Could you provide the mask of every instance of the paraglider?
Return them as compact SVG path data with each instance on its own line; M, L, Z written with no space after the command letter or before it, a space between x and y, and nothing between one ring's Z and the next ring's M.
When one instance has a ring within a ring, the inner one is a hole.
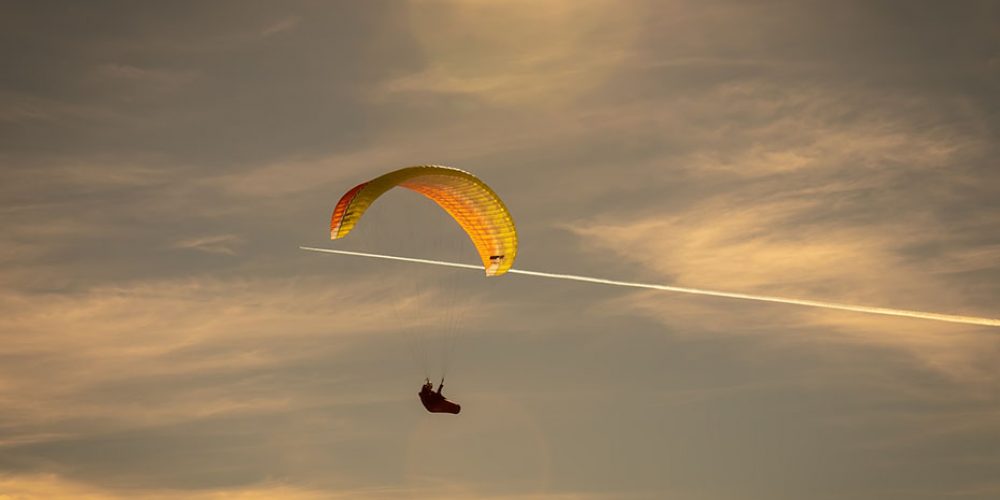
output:
M517 251L517 232L511 215L503 202L491 188L471 173L454 168L435 165L419 165L390 172L358 185L346 192L337 203L332 214L330 228L331 239L343 238L357 225L362 216L374 201L386 192L397 186L417 192L433 201L450 215L471 240L481 260L487 277L501 276L513 267ZM432 413L459 414L461 406L445 398L441 393L444 377L435 392L429 377L418 394L425 409Z
M443 413L458 414L461 410L461 406L446 399L441 392L443 387L443 378L436 391L434 389L430 379L426 379L424 384L418 394L424 407L428 412L435 413Z

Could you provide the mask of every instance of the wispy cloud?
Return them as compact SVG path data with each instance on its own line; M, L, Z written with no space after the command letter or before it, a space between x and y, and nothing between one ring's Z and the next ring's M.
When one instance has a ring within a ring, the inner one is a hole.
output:
M265 27L261 32L262 36L267 37L295 29L302 20L296 16L290 16Z
M231 234L224 234L222 235L208 236L186 239L178 241L173 244L174 248L198 250L203 252L215 254L236 255L236 247L242 244L242 238L237 235Z
M0 123L5 122L21 125L40 122L52 124L62 122L87 122L108 120L120 121L125 115L108 106L92 103L64 100L5 89L0 89Z
M325 498L350 498L346 496L329 497L329 492L324 492L280 484L267 484L227 489L218 489L205 491L135 490L124 489L120 490L107 489L68 479L55 474L26 474L0 476L0 491L3 491L3 498L22 500L51 499L113 500L118 499L133 498L137 495L153 500L169 499L182 497L197 500L261 500L268 499L309 500Z
M5 499L17 500L66 499L99 500L115 500L133 498L138 494L150 500L162 500L180 498L195 500L344 500L352 499L369 500L387 500L404 499L427 500L433 499L454 500L474 498L478 500L609 500L613 498L629 499L638 497L628 495L619 497L586 493L527 493L493 494L473 491L456 484L446 484L432 490L404 488L371 488L313 489L284 484L273 481L257 485L228 488L215 488L201 491L195 490L178 490L146 489L139 491L127 489L105 489L52 474L0 476L0 487Z
M926 308L976 314L963 306L970 298L962 287L949 284L948 274L981 270L980 261L952 261L952 269L931 273L923 264L902 258L899 249L946 237L948 228L924 224L920 232L911 232L906 226L833 224L815 219L829 204L822 197L798 199L749 200L734 211L731 204L707 201L679 216L624 219L615 222L575 224L566 228L583 237L586 244L609 250L620 258L635 262L677 285L779 295L904 308ZM635 294L615 305L651 315L669 324L684 322L717 324L715 330L750 332L745 326L749 316L754 324L794 325L821 324L844 333L843 341L900 347L926 361L928 367L974 382L989 373L976 361L980 349L990 344L989 336L977 335L975 329L942 325L915 325L904 320L860 316L842 312L793 310L776 306L760 306L757 311L725 301L668 300L660 294ZM796 334L797 342L810 342L810 334ZM811 230L800 225L800 220L816 220ZM722 318L714 312L722 309L729 311ZM977 311L988 317L996 311Z
M355 282L350 288L332 287L323 282L313 282L312 299L305 300L287 292L304 290L302 283L239 283L186 281L143 284L137 287L96 289L79 296L28 296L9 293L2 297L4 344L4 356L23 361L6 363L7 381L5 404L12 416L22 411L52 419L97 412L94 416L122 418L133 411L143 413L164 411L177 416L196 408L209 409L214 406L196 396L189 405L133 406L68 406L67 394L78 394L123 376L133 379L179 376L184 373L236 372L317 354L316 350L297 351L293 339L364 335L384 325L376 311L382 310L372 291L383 286L373 283L369 289ZM263 349L257 344L268 331L284 331L281 349ZM344 311L328 304L349 305L363 322L352 321L349 327L336 320ZM40 371L30 369L30 359L53 359L59 362Z
M416 2L410 10L410 28L428 61L427 68L386 82L379 90L387 98L404 98L414 93L436 93L462 95L493 104L529 103L548 107L556 101L564 103L600 85L620 62L636 34L634 22L638 16L635 6L624 6L617 2L595 1L589 2L553 1L540 5L529 2L506 2L502 4L461 0ZM465 40L464 44L454 44L455 39Z
M97 67L94 72L94 78L112 81L120 81L131 82L159 90L173 90L180 86L192 83L198 77L197 73L191 70L177 70L158 68L145 68L126 64L114 63L106 63Z

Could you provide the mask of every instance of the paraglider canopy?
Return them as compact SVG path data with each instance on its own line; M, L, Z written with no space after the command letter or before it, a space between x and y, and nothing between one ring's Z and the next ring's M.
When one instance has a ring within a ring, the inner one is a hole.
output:
M334 209L331 219L331 239L343 238L351 231L368 208L376 199L387 191L397 186L415 191L429 198L451 215L472 241L478 252L488 276L500 276L513 266L517 251L517 235L512 217L503 202L490 187L469 172L449 167L434 165L422 165L405 168L388 173L354 187L342 196Z

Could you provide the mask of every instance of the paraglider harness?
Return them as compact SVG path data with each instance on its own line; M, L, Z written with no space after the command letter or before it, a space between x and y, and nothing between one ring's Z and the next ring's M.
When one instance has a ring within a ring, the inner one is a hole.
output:
M445 413L458 414L461 409L460 405L447 400L441 392L444 380L443 377L436 391L433 389L433 385L428 377L418 394L424 407L428 412L435 413Z

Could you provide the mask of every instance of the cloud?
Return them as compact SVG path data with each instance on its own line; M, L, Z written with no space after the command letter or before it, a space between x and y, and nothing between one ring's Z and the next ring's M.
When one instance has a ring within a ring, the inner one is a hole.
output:
M940 207L961 206L980 195L966 186L978 177L976 166L991 147L986 136L950 123L930 128L919 126L919 100L896 98L892 105L845 119L845 109L864 107L872 96L856 90L779 88L760 83L717 86L696 93L699 99L674 101L662 108L621 110L623 119L601 120L619 130L637 130L639 123L670 136L680 132L683 148L630 165L628 176L645 180L622 190L626 195L610 214L555 224L578 237L583 252L602 261L634 263L666 284L860 304L994 316L981 298L995 293L995 286L971 286L954 278L990 270L1000 248L986 241L970 247L964 244L996 224L996 219L979 211L954 219ZM834 330L840 341L890 347L911 354L928 368L981 388L995 381L979 354L992 343L977 330L831 312L666 296L642 292L614 302L606 310L633 310L673 326L683 324L697 332L754 332L781 342L826 343ZM732 124L700 126L698 120L714 112ZM933 254L913 249L938 248ZM677 198L654 194L676 192ZM827 334L805 333L822 328ZM927 209L932 198L938 208ZM713 151L713 142L725 146ZM641 281L656 281L645 274Z
M241 244L242 240L238 235L230 234L222 234L224 235L208 236L181 240L174 243L172 247L183 249L191 249L213 254L236 255L236 251L233 247Z
M427 61L425 69L387 81L379 89L379 94L388 99L404 99L413 94L426 93L457 94L499 105L516 103L549 106L551 101L566 102L599 85L620 62L635 34L636 6L623 6L619 3L602 1L576 2L559 0L540 5L532 2L507 2L503 4L475 1L415 1L409 11L410 28Z
M172 70L160 68L145 68L126 64L114 63L106 63L95 67L94 78L110 81L131 82L149 89L161 90L174 90L179 86L191 84L198 77L197 73L191 70Z
M918 233L910 230L908 225L844 224L837 219L815 219L830 205L820 193L801 197L749 198L735 210L730 202L708 200L679 215L624 219L602 223L577 223L566 227L594 250L608 250L618 258L637 263L673 285L900 308L991 315L991 311L976 311L962 306L971 298L965 289L950 282L949 275L981 270L982 260L951 259L947 273L942 271L943 262L936 263L932 273L923 263L902 258L900 249L947 237L949 229L924 223ZM757 333L773 340L809 344L827 342L830 335L813 332L817 326L837 333L841 341L901 349L921 360L926 367L974 384L993 384L996 380L980 353L993 342L983 329L780 306L739 304L724 300L680 298L659 293L641 293L614 301L607 310L629 310L653 317L669 325L699 325L696 331ZM775 337L774 326L787 333Z
M434 499L451 500L474 498L481 500L602 500L616 498L606 495L575 493L487 494L466 489L456 485L444 485L434 490L418 490L399 488L369 488L361 489L345 488L333 490L304 488L273 481L261 484L242 487L201 490L133 489L106 489L65 478L55 474L0 475L0 500L35 500L48 499L115 500L133 498L137 495L150 500L184 499L201 500L344 500L352 499L367 500L388 500L403 499L426 500Z
M9 89L0 89L0 123L6 122L16 126L26 126L40 123L52 126L60 124L81 122L86 123L114 121L123 122L124 115L110 107L95 103L66 100L20 92Z
M0 325L5 337L3 353L9 360L4 369L8 383L3 399L8 420L16 416L22 426L42 417L49 421L85 416L135 422L248 409L245 404L263 409L275 403L246 396L242 403L225 395L232 388L204 386L194 393L160 394L164 404L130 404L123 400L107 406L90 404L82 395L114 381L145 379L155 386L161 380L197 374L203 377L259 369L300 359L332 354L350 338L366 335L385 327L378 311L385 307L377 295L387 284L354 282L350 287L331 286L327 281L245 282L196 281L190 280L93 289L80 295L30 295L6 293L0 300L4 315ZM338 320L346 308L356 316L349 326ZM416 301L396 306L405 311L423 306ZM32 360L49 360L43 369L32 369ZM276 330L284 332L280 338L271 337ZM324 348L306 347L316 341ZM222 384L243 384L222 379Z
M298 16L289 16L266 27L261 31L261 35L265 37L269 37L277 34L295 29L299 24L301 20Z
M240 171L217 176L210 176L198 182L208 187L239 198L284 197L304 192L327 188L339 181L347 183L352 181L363 182L364 178L350 179L351 174L361 177L367 174L376 175L383 168L388 170L397 165L401 168L414 160L407 158L406 153L398 151L403 148L398 145L390 150L379 147L348 153L338 153L314 158L286 159L244 169ZM330 192L331 199L339 194Z
M55 474L33 474L31 475L12 475L0 476L0 499L7 500L63 499L106 500L133 498L138 495L151 500L160 500L178 498L186 498L194 500L262 500L266 499L309 500L325 498L350 498L346 496L331 497L329 492L323 492L279 484L270 485L266 484L247 487L211 491L129 490L110 490L65 478Z

